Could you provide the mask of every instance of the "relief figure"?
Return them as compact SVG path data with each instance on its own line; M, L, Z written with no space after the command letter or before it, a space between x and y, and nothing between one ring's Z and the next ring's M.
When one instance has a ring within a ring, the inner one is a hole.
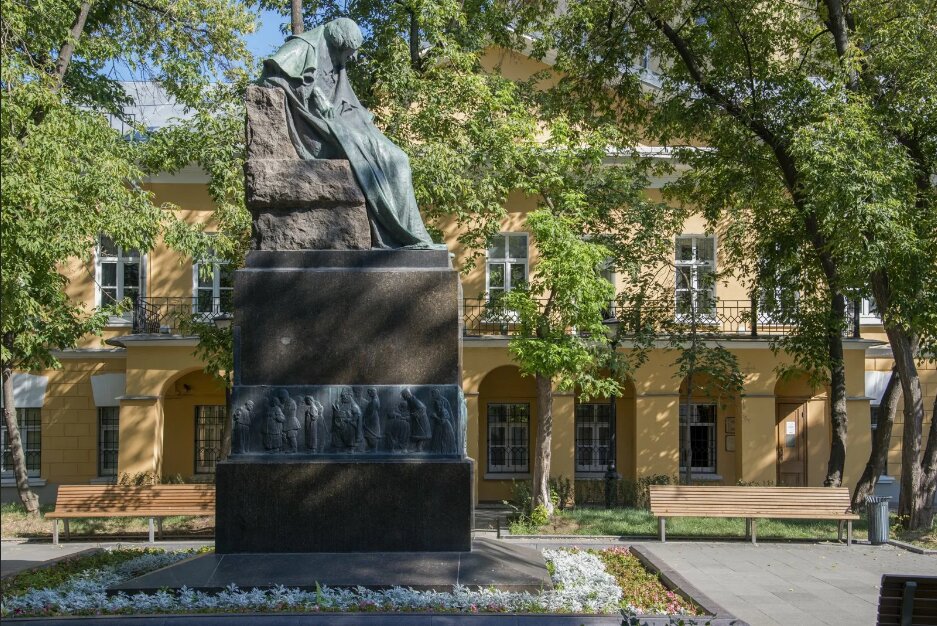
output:
M452 425L453 419L451 405L438 389L433 389L433 434L430 449L433 454L454 454L456 450L456 440Z
M363 439L362 418L362 413L360 408L353 398L350 389L346 388L341 391L339 402L333 403L332 408L333 413L332 420L332 446L337 451L353 451L358 450Z
M292 453L298 452L298 436L301 425L297 417L297 403L289 395L287 389L280 389L277 393L281 407L285 417L284 428L284 441L287 452Z
M367 391L369 401L364 411L363 420L363 433L368 451L377 451L379 445L382 437L381 430L380 401L376 389L370 387Z
M391 415L386 427L385 437L388 449L392 452L407 452L410 438L410 425L409 410L406 401L401 401L398 405L396 409Z
M233 438L233 449L235 454L241 454L249 452L250 440L250 426L254 404L252 401L247 401L240 407L236 409L233 415L233 423L234 427Z
M269 404L264 425L264 444L265 450L269 453L275 453L281 451L283 443L283 426L286 420L283 412L281 409L279 400L275 395L269 399Z
M325 437L322 431L324 427L323 410L323 406L311 394L304 397L304 421L305 443L306 448L313 452L321 452L325 447Z
M413 442L413 450L419 452L423 452L426 444L431 438L431 426L427 411L426 405L419 400L409 389L405 389L401 394L406 402L410 416L410 438Z

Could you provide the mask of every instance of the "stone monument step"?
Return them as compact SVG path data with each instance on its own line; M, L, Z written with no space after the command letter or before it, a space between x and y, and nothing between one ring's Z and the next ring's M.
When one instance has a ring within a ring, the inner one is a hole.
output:
M233 583L242 589L275 587L279 585L313 591L317 584L332 587L363 587L381 589L398 586L424 590L449 591L457 584L473 588L493 587L507 591L527 591L533 593L552 588L552 582L541 553L532 549L492 539L473 540L471 552L383 552L361 553L275 553L209 554L195 557L108 588L109 593L155 592L161 589L178 589L182 587L205 591L221 590Z

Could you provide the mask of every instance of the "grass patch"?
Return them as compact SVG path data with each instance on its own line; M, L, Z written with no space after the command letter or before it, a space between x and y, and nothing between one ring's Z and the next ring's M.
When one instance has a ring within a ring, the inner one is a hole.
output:
M27 515L21 503L5 503L0 506L0 537L12 538L51 537L52 520L46 520L44 515L54 510L54 505L44 505L40 507L40 515L37 519ZM148 533L148 519L139 517L120 517L112 518L73 519L69 521L71 536L91 535L98 536L114 535L121 536L137 534L144 535ZM202 535L210 539L213 535L214 517L171 516L163 519L163 533L180 533Z
M146 549L119 549L66 558L52 566L40 569L22 572L0 582L0 593L3 597L18 595L34 589L42 589L56 587L65 583L74 576L84 571L100 569L104 567L117 565L147 553L164 553L162 549L150 548Z
M548 523L537 528L526 524L515 524L511 526L511 534L565 534L584 535L645 536L656 537L658 533L657 518L647 510L631 508L606 509L592 508L580 508L557 511ZM758 523L757 536L765 539L810 540L835 540L837 536L837 522L827 520L804 520L760 519ZM667 537L696 537L745 538L745 520L740 518L700 518L683 517L667 519ZM909 532L899 526L897 516L892 514L890 528L892 538L930 549L937 549L937 529ZM854 539L867 540L867 523L863 515L862 519L853 521Z
M608 573L614 576L623 593L621 607L627 611L650 615L699 615L703 612L696 605L670 590L662 583L658 575L647 570L641 562L627 548L611 548L594 552L603 562Z

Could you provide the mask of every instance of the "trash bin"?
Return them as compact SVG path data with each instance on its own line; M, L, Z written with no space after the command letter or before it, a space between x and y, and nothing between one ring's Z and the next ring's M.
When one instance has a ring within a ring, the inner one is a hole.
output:
M866 498L868 522L868 536L869 540L872 545L881 545L887 543L889 536L889 496L869 496Z

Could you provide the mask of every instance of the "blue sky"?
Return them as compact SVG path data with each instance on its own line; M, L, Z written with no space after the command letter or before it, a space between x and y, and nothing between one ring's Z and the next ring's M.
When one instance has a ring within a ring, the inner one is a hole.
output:
M258 11L257 15L258 23L257 30L246 38L246 42L249 49L257 58L264 58L271 55L282 43L286 36L281 28L289 26L289 15L279 15L275 12L268 10ZM285 2L283 6L289 6Z

